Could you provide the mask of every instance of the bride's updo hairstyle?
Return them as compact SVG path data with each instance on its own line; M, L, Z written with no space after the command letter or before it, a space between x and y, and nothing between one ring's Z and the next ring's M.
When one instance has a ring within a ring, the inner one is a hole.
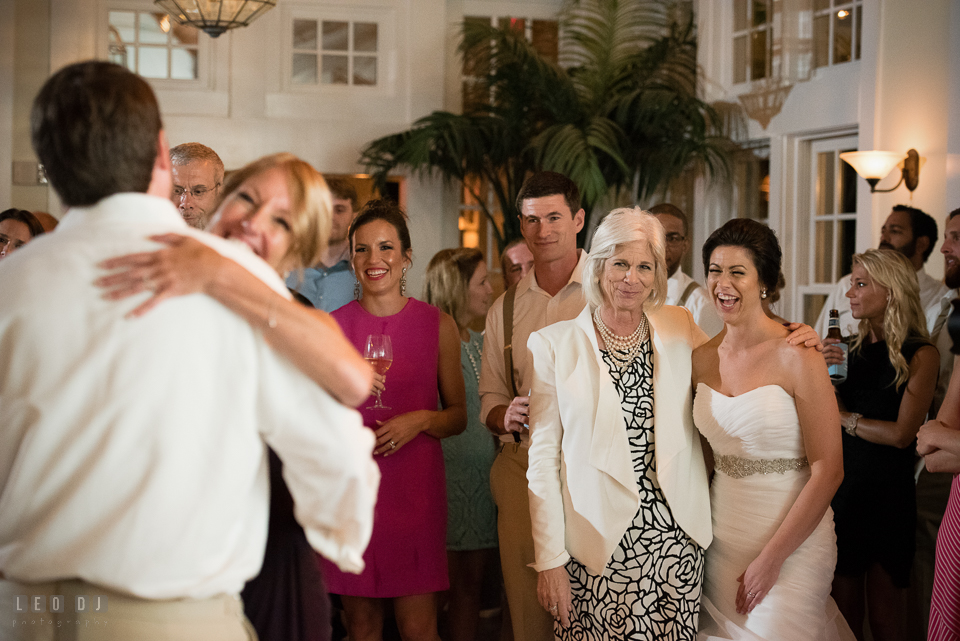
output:
M605 217L594 233L588 258L583 269L582 284L586 299L591 308L601 307L605 302L599 281L603 273L605 261L616 253L619 246L636 241L646 242L654 258L655 265L653 289L644 304L645 311L655 311L663 305L667 294L667 274L665 252L665 232L656 217L638 207L614 209Z
M775 232L767 226L752 219L738 218L729 221L712 233L703 246L702 253L704 272L709 273L710 258L716 248L726 246L743 248L748 251L758 272L758 278L762 289L772 295L776 291L781 268L782 252Z

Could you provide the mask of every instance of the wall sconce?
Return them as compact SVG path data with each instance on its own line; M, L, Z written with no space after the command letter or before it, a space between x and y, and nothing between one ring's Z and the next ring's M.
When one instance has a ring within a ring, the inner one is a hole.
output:
M884 193L891 192L904 183L911 193L915 190L918 184L921 160L915 149L909 149L906 155L894 152L876 151L862 151L841 153L840 158L852 166L856 172L870 184L871 193ZM897 165L902 165L901 179L892 189L876 189L877 183L891 172Z

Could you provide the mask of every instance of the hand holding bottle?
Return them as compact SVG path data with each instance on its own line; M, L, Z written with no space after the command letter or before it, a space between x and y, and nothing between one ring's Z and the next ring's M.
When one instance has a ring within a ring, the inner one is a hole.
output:
M825 346L823 352L825 360L828 365L828 371L832 382L836 384L844 381L847 376L847 357L848 349L846 344L842 342L842 338L839 326L839 312L835 309L830 311L827 337L822 341Z

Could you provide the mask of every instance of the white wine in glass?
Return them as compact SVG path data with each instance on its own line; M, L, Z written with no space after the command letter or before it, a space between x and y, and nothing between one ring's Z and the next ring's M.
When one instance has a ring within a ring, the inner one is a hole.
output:
M377 374L384 376L391 366L393 361L392 343L389 335L379 334L372 334L367 337L364 352L364 357L373 368ZM371 406L369 406L365 409L392 409L383 405L381 401L381 390L378 390L376 402Z

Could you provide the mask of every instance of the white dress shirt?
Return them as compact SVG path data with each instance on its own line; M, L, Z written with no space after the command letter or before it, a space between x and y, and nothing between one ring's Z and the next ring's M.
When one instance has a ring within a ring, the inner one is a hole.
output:
M940 359L939 376L934 396L933 404L930 416L935 417L939 411L946 394L952 374L955 355L951 352L952 340L947 329L946 323L952 310L951 302L960 295L960 290L948 290L941 299L939 308L941 312L936 321L935 332L931 334L931 338L938 350Z
M207 296L198 294L167 299L140 319L124 315L146 299L146 293L118 302L105 300L93 280L106 273L96 265L105 258L159 248L147 236L172 232L195 237L247 268L277 291L287 293L278 275L245 247L189 228L169 201L141 194L117 194L90 207L70 209L58 227L0 263L0 497L0 572L13 581L37 582L74 578L147 599L204 598L219 594L235 594L260 570L267 531L269 490L265 441L284 461L284 475L311 546L347 570L361 571L363 552L370 538L379 474L371 455L374 438L355 411L343 407L266 345L260 331Z
M698 326L711 338L718 334L723 328L723 324L706 289L698 284L696 288L691 292L682 306L689 310ZM680 305L679 302L690 283L696 282L681 270L677 269L675 273L668 278L667 296L665 301L665 305Z
M852 316L849 300L846 295L851 286L851 275L849 274L839 280L834 290L827 299L822 309L815 328L820 337L826 336L829 323L829 311L836 308L839 312L840 328L843 336L853 335L857 333L859 321ZM941 310L941 299L949 290L943 283L926 274L925 270L921 269L916 272L918 280L921 305L924 311L928 332L933 334L934 327Z
M519 395L529 394L533 378L532 361L526 344L530 334L559 321L573 319L583 310L586 304L581 283L582 272L588 256L586 250L580 250L579 260L567 284L553 297L537 284L534 270L530 271L517 285L515 304L512 342L513 350L514 379ZM485 422L490 411L499 405L508 405L515 399L505 372L504 354L503 311L504 296L500 295L487 314L479 388L481 399L481 421ZM501 441L514 442L513 434L500 436ZM524 445L528 445L529 438L526 431L520 436Z

